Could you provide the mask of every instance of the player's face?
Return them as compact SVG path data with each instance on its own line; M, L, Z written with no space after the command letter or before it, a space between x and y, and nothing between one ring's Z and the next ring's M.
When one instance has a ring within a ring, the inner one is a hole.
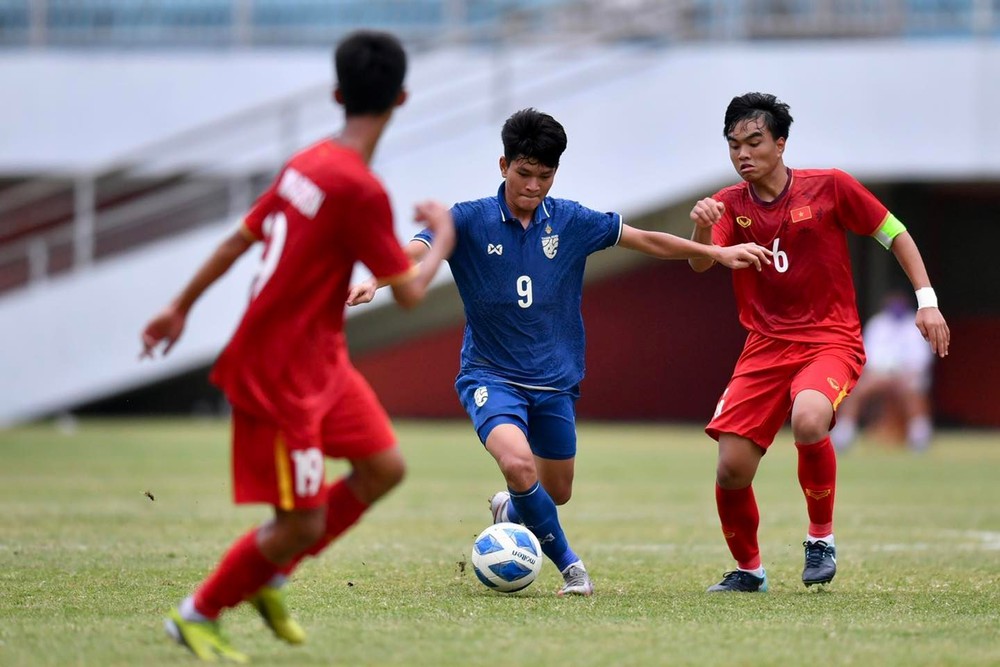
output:
M746 181L753 183L764 181L778 170L784 171L782 156L785 138L774 139L762 118L751 118L738 122L727 136L730 158L738 174Z
M501 172L506 183L506 195L507 203L513 214L518 217L531 216L542 201L547 195L553 184L556 169L524 158L519 158L508 164L505 157L500 157L500 164Z

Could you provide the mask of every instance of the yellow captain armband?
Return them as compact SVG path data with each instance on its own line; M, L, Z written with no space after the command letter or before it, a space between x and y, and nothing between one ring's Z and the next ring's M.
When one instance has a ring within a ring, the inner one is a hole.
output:
M890 249L894 238L900 234L906 231L905 227L892 213L888 213L880 228L872 235L886 250Z

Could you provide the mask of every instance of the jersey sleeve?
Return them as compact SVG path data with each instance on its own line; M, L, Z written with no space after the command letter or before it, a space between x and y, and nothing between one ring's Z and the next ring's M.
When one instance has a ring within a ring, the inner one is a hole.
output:
M726 206L722 218L712 226L712 241L714 245L722 247L733 245L733 219L732 212L734 208L731 203L722 191L718 191L711 198L721 202Z
M588 254L616 245L620 240L624 224L622 216L616 212L599 212L585 207L575 202L576 207L575 220L584 223L579 227L583 230L585 246Z
M391 206L384 191L370 193L360 200L352 220L352 230L347 236L355 257L365 265L376 279L387 284L397 283L408 278L411 272L411 262L403 250L394 232Z
M835 198L839 211L838 219L843 227L857 234L867 236L871 235L879 229L888 215L888 210L878 199L851 175L839 170L832 170L835 188Z

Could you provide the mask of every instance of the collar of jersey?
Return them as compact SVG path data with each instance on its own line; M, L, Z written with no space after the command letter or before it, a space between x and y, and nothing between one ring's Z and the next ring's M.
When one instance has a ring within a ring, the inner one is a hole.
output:
M510 211L506 203L505 194L505 182L502 182L497 193L498 204L502 222L512 222L518 220ZM535 210L533 216L531 225L536 225L542 221L551 218L546 202L548 198L544 198Z

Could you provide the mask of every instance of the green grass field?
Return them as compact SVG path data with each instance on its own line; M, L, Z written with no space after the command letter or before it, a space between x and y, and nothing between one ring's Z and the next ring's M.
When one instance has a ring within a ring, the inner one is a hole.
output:
M466 423L399 423L398 432L410 465L409 479L342 540L300 570L290 589L291 604L311 635L303 647L290 647L274 640L248 608L225 616L225 632L260 665L782 665L808 663L867 665L1000 665L1000 440L996 433L944 433L922 457L866 442L841 459L836 526L840 572L831 587L806 590L800 580L806 511L795 476L795 453L786 433L763 462L755 487L762 511L761 542L772 590L764 595L707 595L704 590L732 566L715 515L713 488L715 446L695 427L581 424L576 496L561 512L572 545L585 558L598 590L593 598L558 599L554 594L561 580L550 562L530 588L513 596L492 593L479 584L467 563L472 538L488 523L487 497L499 487L499 474ZM212 421L83 421L72 435L45 424L0 432L0 665L111 665L194 664L194 658L162 634L162 615L195 585L238 534L268 515L265 507L234 507L230 500L227 423Z

